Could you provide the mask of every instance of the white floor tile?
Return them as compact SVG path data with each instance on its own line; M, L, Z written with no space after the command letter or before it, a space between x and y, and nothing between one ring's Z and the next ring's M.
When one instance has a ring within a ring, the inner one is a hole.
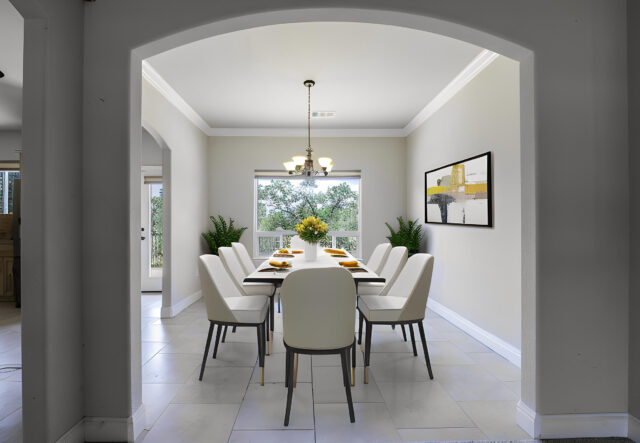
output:
M355 423L350 422L347 403L339 404L320 404L315 406L316 426L316 442L401 442L400 436L397 432L385 405L381 403L354 403Z
M22 407L22 395L21 382L9 381L4 380L0 382L0 420L4 419L14 412Z
M229 443L315 443L315 432L312 430L273 430L251 431L240 431L234 430L230 436Z
M240 405L226 404L183 405L171 404L166 409L145 438L143 443L190 442L204 442L209 443L214 442L227 442L229 437Z
M479 342L469 335L461 331L457 331L455 332L445 332L441 333L441 336L449 341L462 351L467 353L470 352L492 352L489 348Z
M168 384L153 383L149 384L142 384L142 400L145 407L145 417L146 429L150 429L164 411L177 392L183 385L179 384Z
M264 378L265 383L284 383L285 379L286 353L277 353L265 357ZM311 383L311 357L308 355L299 355L298 362L297 383ZM260 383L260 369L258 363L256 363L251 382L256 383Z
M298 383L293 394L290 422L288 427L284 426L287 390L282 383L269 383L262 386L258 384L250 383L235 424L234 430L257 430L280 429L314 429L314 422L312 396L311 383Z
M486 435L478 428L433 428L429 429L399 429L398 432L404 442L451 441L462 441L483 440L487 439Z
M518 398L520 398L521 394L521 381L519 380L517 381L508 381L503 383L508 387L508 388L512 390L517 397Z
M4 443L22 443L23 439L22 426L22 409L18 409L8 416L0 421L0 441Z
M142 383L186 383L194 372L195 368L201 364L202 356L194 354L166 354L158 353L147 362L142 368Z
M472 359L453 344L445 341L430 341L428 344L428 348L431 364L433 365L437 364L442 365L475 365L474 359ZM422 360L424 357L421 347L418 354Z
M341 367L333 366L313 367L313 394L315 403L346 403L346 396ZM356 386L351 386L351 391L353 402L357 403L384 402L382 397L372 374L369 375L369 384L363 384L363 374L362 369L356 371Z
M378 382L379 388L395 424L399 428L460 427L476 427L464 412L436 381L428 382L406 383L386 383Z
M477 365L436 365L432 368L437 375L437 380L452 398L457 401L482 400L516 400L519 398L502 382Z
M530 437L515 423L516 407L517 401L470 401L468 402L459 402L459 404L467 414L487 436L491 439L511 440L512 439L529 439Z
M521 372L519 368L498 354L492 352L488 353L469 353L468 356L494 376L502 381L518 381L521 377Z
M205 369L202 382L198 380L199 372L199 367L195 372L189 381L181 387L173 398L171 403L194 404L241 403L243 399L252 374L253 368L249 367L209 367Z
M425 381L429 380L428 371L424 360L409 353L372 353L370 359L370 367L369 371L373 374L378 382L404 382Z
M142 350L141 359L143 366L147 362L164 347L167 345L165 343L153 342L142 342L141 344Z

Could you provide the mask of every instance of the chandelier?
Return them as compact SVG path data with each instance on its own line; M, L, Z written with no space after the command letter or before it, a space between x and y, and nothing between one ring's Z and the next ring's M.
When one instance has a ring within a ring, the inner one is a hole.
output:
M310 128L311 116L310 93L311 87L316 84L313 80L304 80L304 86L308 88L308 145L306 150L307 154L306 156L300 155L293 156L291 160L283 163L284 166L290 175L301 175L307 177L312 177L322 173L325 177L332 170L333 162L330 157L322 157L318 158L318 163L322 170L315 170L312 155L312 149L310 141Z

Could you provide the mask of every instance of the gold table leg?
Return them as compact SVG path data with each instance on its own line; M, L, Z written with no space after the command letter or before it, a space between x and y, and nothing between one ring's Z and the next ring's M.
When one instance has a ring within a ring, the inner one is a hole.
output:
M369 367L367 366L365 366L364 371L364 384L368 384L369 379L368 378L368 371Z
M271 355L272 351L273 333L273 331L269 331L268 351L268 355Z

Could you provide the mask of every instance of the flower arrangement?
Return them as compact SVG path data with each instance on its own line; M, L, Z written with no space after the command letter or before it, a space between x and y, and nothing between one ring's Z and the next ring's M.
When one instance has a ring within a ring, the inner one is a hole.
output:
M300 223L296 225L296 230L301 239L309 243L316 243L325 238L328 230L328 225L319 218L311 216L304 219Z

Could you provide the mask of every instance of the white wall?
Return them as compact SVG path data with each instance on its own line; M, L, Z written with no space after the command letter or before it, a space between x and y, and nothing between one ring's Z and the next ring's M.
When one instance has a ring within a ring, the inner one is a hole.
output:
M19 153L15 151L22 148L22 136L20 130L6 130L4 131L0 131L0 161L8 161L6 160L14 161L19 160Z
M170 164L162 172L168 180L163 181L163 197L170 202L168 210L170 217L167 229L168 233L168 250L165 248L165 257L170 257L170 262L166 268L170 272L163 272L163 288L170 288L170 292L163 291L163 316L175 315L175 305L186 298L199 292L200 284L197 272L197 259L203 252L200 234L206 227L207 218L208 190L207 176L208 138L153 87L143 80L142 97L142 119L157 132L170 152Z
M499 57L413 133L407 138L407 210L409 218L425 223L424 173L429 170L492 150L494 228L485 228L424 224L426 248L436 259L430 297L478 326L519 349L521 345L521 249L519 79L518 63L504 57Z
M140 155L141 165L146 166L162 166L162 149L151 135L147 130L143 128L142 130L141 149Z
M376 245L387 240L388 231L384 221L395 222L396 216L405 215L405 138L311 138L316 160L320 155L333 157L336 170L361 170L361 228L363 257L368 259ZM211 137L209 156L209 214L234 218L239 225L249 227L240 240L253 252L254 170L283 170L282 162L297 154L304 154L307 139L282 137Z

